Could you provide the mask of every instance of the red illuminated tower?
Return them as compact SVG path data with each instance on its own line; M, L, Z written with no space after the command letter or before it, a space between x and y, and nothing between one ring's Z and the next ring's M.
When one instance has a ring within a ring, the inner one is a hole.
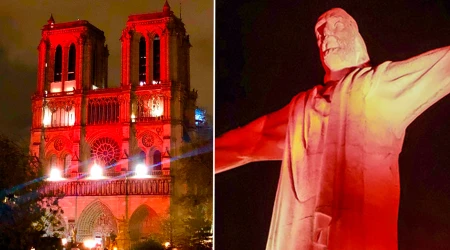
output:
M120 87L110 89L107 84L108 52L103 32L85 20L62 23L56 23L52 15L42 30L42 38L38 48L39 53L37 89L32 98L33 117L31 133L30 150L43 164L45 174L53 173L47 191L58 189L66 194L60 202L65 214L60 219L65 227L67 236L76 236L77 241L93 238L107 246L111 232L118 235L117 242L126 248L129 241L135 242L158 230L157 221L167 214L171 196L176 190L169 171L176 165L170 159L177 156L179 148L189 136L190 129L195 126L194 112L197 93L190 90L189 59L190 42L182 21L173 15L167 0L161 12L129 16L121 37L122 47L122 62ZM138 168L149 171L147 175L136 176ZM56 177L59 170L62 174L60 179ZM104 174L95 176L95 170Z

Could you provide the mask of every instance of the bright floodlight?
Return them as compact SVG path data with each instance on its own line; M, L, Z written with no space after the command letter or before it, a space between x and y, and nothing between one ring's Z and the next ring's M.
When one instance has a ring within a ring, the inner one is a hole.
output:
M103 177L102 168L97 164L95 162L91 168L90 173L90 178L93 179L102 179Z
M94 240L90 239L89 239L87 240L86 240L83 242L84 246L90 249L93 248L96 244Z
M61 242L64 247L67 243L67 238L62 238L61 241Z
M51 181L55 181L62 180L61 170L60 172L60 170L56 168L52 168L50 172L50 177L46 180Z
M144 164L137 164L135 168L135 173L136 177L143 177L147 176L148 173L147 168Z

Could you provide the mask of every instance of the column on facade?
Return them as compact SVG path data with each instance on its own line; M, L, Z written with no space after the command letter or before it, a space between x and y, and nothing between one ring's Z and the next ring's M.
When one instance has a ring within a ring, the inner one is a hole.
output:
M38 73L37 90L37 94L41 96L43 94L45 77L46 66L45 66L47 59L46 61L47 51L47 41L43 38L42 38L38 47L39 54L38 63Z
M187 44L185 45L184 54L185 58L185 62L186 72L184 73L185 77L186 85L187 85L187 89L190 90L190 47L189 36L187 36Z
M64 44L66 45L62 45L62 60L61 85L61 92L64 92L65 86L65 82L67 78L68 72L68 65L69 47L71 45Z
M47 78L45 82L44 81L44 86L45 90L49 91L50 89L50 83L53 82L54 82L55 58L55 53L57 44L51 44L50 47L49 55L46 72L47 72L46 76Z
M106 88L108 87L108 62L109 52L108 47L106 44L103 49L102 62L103 60L103 71L102 69L103 75L102 74L103 83L103 87Z
M80 126L81 125L82 117L82 110L81 103L82 101L81 96L77 95L74 100L74 107L73 107L75 110L75 121L74 125L76 126Z
M88 39L86 40L85 49L85 64L86 64L84 68L85 76L84 74L83 84L86 89L91 89L92 87L93 82L92 81L93 77L92 66L92 56L93 52L92 39Z
M32 121L32 129L36 128L40 128L42 125L42 120L43 116L42 114L43 104L42 97L39 96L39 99L36 97L33 98L32 103L32 110L33 114Z
M131 107L130 98L130 92L126 92L122 94L119 99L120 107L120 122L122 122L126 123L130 122L131 116L130 111Z
M152 84L153 78L153 69L152 71L153 63L153 50L152 52L153 46L153 37L146 31L144 35L146 43L146 84Z
M122 81L121 85L128 86L130 83L130 64L131 40L130 42L131 38L130 30L126 27L122 32L121 40L122 44L122 64L121 69Z
M83 69L84 49L84 45L86 38L84 34L80 35L77 41L76 56L76 70L75 68L76 75L76 79L75 77L76 83L76 88L77 90L82 89L83 77Z
M163 110L164 108L163 113L163 119L169 119L170 117L170 92L168 93L164 93L164 98L163 96L164 103ZM169 97L165 95L168 94L169 94Z
M168 79L169 79L173 81L180 82L178 66L179 60L181 60L178 49L179 47L179 42L178 35L173 31L169 31L168 34L168 40L169 38L168 46L169 54L167 58L169 67L168 70Z
M160 39L160 78L162 82L166 82L170 80L169 73L169 60L170 56L169 45L169 32L167 29L161 34Z
M120 161L121 165L120 163L121 170L130 171L130 165L133 161L133 152L131 152L130 148L130 140L132 140L133 139L136 132L135 123L130 123L130 126L126 125L126 123L123 127L123 131L122 146L122 151L123 157L121 158L125 160ZM128 159L125 159L126 155L125 154L126 151L128 155Z
M73 148L72 153L73 151L71 166L71 172L80 172L79 167L79 158L78 160L80 153L80 145L78 140L77 142L73 142Z

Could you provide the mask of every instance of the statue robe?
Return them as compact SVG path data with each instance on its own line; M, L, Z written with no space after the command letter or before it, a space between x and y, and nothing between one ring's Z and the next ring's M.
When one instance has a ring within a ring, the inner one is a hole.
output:
M399 182L398 157L402 146L406 127L427 108L450 92L450 58L449 47L444 47L401 62L386 62L376 67L357 68L337 82L315 87L294 97L290 104L290 112L285 142L285 147L278 187L267 245L267 249L330 249L334 250L349 249L397 249L397 225L400 187Z

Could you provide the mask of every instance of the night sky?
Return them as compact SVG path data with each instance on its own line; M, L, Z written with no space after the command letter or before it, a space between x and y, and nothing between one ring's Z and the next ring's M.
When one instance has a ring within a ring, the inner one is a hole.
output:
M314 33L315 22L322 13L333 7L341 7L353 16L366 43L373 66L388 60L402 60L438 47L450 45L450 4L446 0L337 1L325 0L309 1L288 0L260 1L233 1L217 0L216 5L216 67L215 112L216 136L228 130L244 125L260 116L278 109L289 103L293 96L322 82L324 73L320 61ZM450 97L446 97L428 110L409 126L400 158L401 197L399 213L399 249L450 249ZM268 233L280 166L280 161L250 164L215 176L215 250L253 249L264 249Z
M71 1L67 0L48 1L44 0L0 0L0 132L16 138L28 140L31 121L31 96L36 89L36 83L38 54L37 47L41 38L41 27L46 24L52 12L56 23L68 22L78 20L86 20L98 28L104 31L110 54L109 59L108 83L110 87L116 87L120 85L120 74L121 44L119 38L129 15L153 12L161 12L164 4L164 0L143 1L139 0L75 0ZM198 90L199 97L197 101L198 106L206 108L208 113L213 114L213 22L214 8L212 0L168 0L172 11L179 17L181 2L181 14L191 41L191 87Z

